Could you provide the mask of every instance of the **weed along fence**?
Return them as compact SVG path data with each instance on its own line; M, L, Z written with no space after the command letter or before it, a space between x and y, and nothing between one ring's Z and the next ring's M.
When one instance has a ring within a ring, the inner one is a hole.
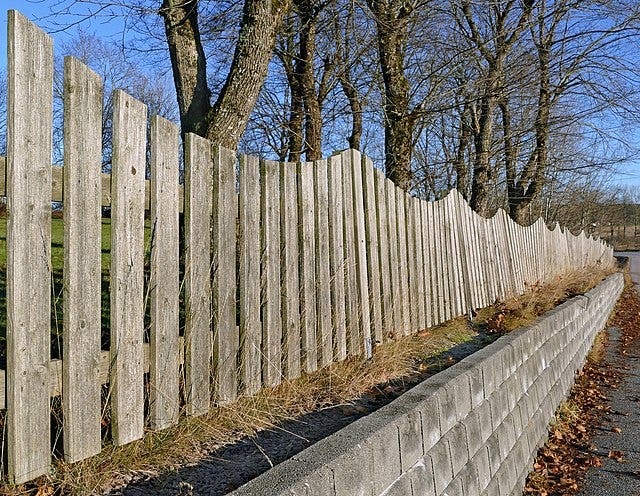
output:
M20 14L10 10L8 54L8 149L6 167L7 226L7 387L0 401L6 412L8 477L17 484L49 472L52 454L51 429L62 428L62 453L70 463L95 455L107 441L120 446L142 437L145 429L162 429L177 422L180 414L201 415L215 407L353 356L369 357L377 343L428 327L524 291L527 283L547 280L566 270L595 264L612 265L612 250L601 241L548 227L540 220L526 229L512 222L502 210L489 220L476 215L455 190L437 203L418 200L398 189L365 157L352 149L314 163L281 163L236 155L193 134L184 136L184 188L179 183L179 129L160 117L151 117L149 181L145 180L147 113L145 106L120 90L114 94L112 175L101 174L102 84L98 77L74 58L65 59L64 90L64 167L51 167L53 52L51 39ZM51 200L63 201L62 352L52 355L52 259ZM52 425L51 400L61 395L62 426ZM110 237L109 272L101 275L103 237ZM105 234L100 212L103 205L111 205L110 231ZM106 276L108 297L101 298Z

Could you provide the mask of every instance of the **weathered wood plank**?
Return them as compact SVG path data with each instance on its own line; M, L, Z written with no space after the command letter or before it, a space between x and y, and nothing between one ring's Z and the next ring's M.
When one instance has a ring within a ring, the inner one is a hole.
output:
M421 212L422 232L422 238L424 275L424 294L425 316L425 326L428 328L432 326L434 321L433 312L433 300L434 286L432 282L432 275L431 271L432 263L432 251L433 238L431 234L431 219L429 215L430 202L426 201L421 201L420 208Z
M400 282L400 275L398 245L397 211L396 188L393 182L385 178L387 198L387 211L389 242L389 247L390 269L391 276L390 280L392 289L390 300L392 307L392 323L391 327L393 336L398 336L402 335L402 304L401 300L402 296Z
M356 240L353 201L353 172L352 157L349 150L341 153L342 166L344 218L343 216L344 236L344 252L346 288L345 298L346 302L347 351L350 356L358 355L361 351L362 342L359 333L359 327L360 317L358 305L358 294L356 260Z
M261 389L262 359L261 355L262 339L262 331L260 319L260 260L261 256L260 245L260 168L258 159L245 155L240 155L239 178L239 286L240 344L241 348L240 367L240 379L246 395L255 395Z
M387 208L388 210L388 203L386 185L386 179L382 171L376 169L374 173L376 196L378 242L379 250L382 320L383 327L382 338L383 342L389 339L394 329L393 318L393 290L391 280L390 253L389 223Z
M362 160L360 152L356 150L350 150L352 157L351 163L352 167L352 179L354 214L355 228L356 252L356 267L358 292L359 324L359 332L365 358L369 359L372 355L372 339L369 294L365 221L364 202L362 167Z
M101 78L76 59L67 56L64 61L64 189L65 207L64 211L63 330L63 423L65 461L75 462L99 453L101 449L101 387L98 376L101 345L101 223L100 190L103 88Z
M146 153L147 110L145 105L118 89L114 94L113 132L111 238L110 287L110 323L112 370L110 386L111 391L112 436L115 445L123 445L142 437L144 429L143 341L144 327L144 184Z
M334 350L334 360L343 361L347 355L347 347L345 297L345 269L343 219L344 213L342 171L342 160L340 155L334 155L328 159L329 205L329 239L331 274L331 291Z
M213 281L212 285L213 321L214 397L218 404L227 404L237 399L237 361L239 350L239 338L236 319L236 231L238 210L236 188L236 153L215 144L212 151L213 163L212 241L212 263Z
M366 246L368 270L371 331L373 342L379 344L383 342L382 305L381 282L381 268L379 248L378 217L378 204L376 192L375 173L372 160L365 156L362 160L362 166L365 216Z
M422 200L415 198L413 200L413 213L415 225L415 258L417 285L417 290L416 294L417 302L417 326L413 331L426 329L426 313L424 279L423 237L423 229L421 212Z
M260 167L261 181L261 213L262 235L262 272L261 277L262 299L262 326L263 384L270 387L280 384L282 377L282 349L281 342L282 336L281 297L280 286L281 282L280 237L280 191L279 166L277 162L263 160Z
M323 368L333 362L333 334L332 329L331 306L329 235L328 227L329 223L328 165L326 160L320 160L313 163L314 174L315 208L315 234L316 256L316 290L317 312L318 365Z
M52 39L15 10L9 10L8 15L7 140L8 159L7 170L7 361L11 366L8 372L7 417L8 476L14 483L21 483L48 472L50 465L50 417L48 387L48 363L50 356L50 308L51 277L50 273L51 207L48 197L51 186L53 50Z
M397 236L398 252L398 259L400 288L400 293L401 301L396 303L401 305L401 310L402 319L399 331L402 335L408 335L411 331L411 311L409 293L408 253L407 223L405 207L405 198L406 194L401 188L396 188L396 193Z
M209 411L211 394L210 377L210 363L212 350L211 315L211 231L212 198L213 184L211 145L209 141L189 132L185 137L184 151L185 155L185 310L185 395L187 415L202 415Z
M416 230L415 219L413 213L413 199L409 193L404 193L404 203L406 223L407 255L408 296L409 312L409 333L416 331L419 327L417 320L418 312L417 289L415 244Z
M155 115L151 121L151 224L152 228L149 290L150 298L150 351L149 422L152 429L163 429L177 422L179 412L179 363L178 359L180 278L179 269L179 204L178 189L179 167L179 128L169 121Z
M284 351L285 356L283 360L284 372L288 379L295 379L301 375L301 342L300 309L299 262L298 231L298 197L296 163L282 163L280 167L280 185L281 189L280 200L281 215L282 293L282 308Z
M442 199L432 203L433 213L433 229L435 244L434 248L436 258L434 262L434 273L436 281L437 293L437 301L438 319L435 324L442 323L450 318L448 311L447 312L449 298L448 285L448 266L446 254L445 227L443 220L443 212L444 208Z
M315 217L313 163L298 163L298 177L299 236L300 254L300 302L302 359L304 370L309 373L317 370L318 364L317 322L316 305L316 279L315 268L316 264Z

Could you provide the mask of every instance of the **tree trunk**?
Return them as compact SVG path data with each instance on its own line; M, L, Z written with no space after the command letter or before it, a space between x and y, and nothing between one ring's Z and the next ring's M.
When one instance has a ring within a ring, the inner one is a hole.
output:
M208 133L208 115L211 109L209 89L207 85L206 60L200 36L198 21L198 0L164 0L160 12L164 20L165 30L170 56L180 116L182 134L193 133L204 136Z
M404 72L404 52L408 26L408 21L411 11L405 10L404 6L397 12L390 3L380 0L368 0L368 4L375 16L379 56L384 85L383 106L385 121L385 162L386 176L402 189L407 191L411 188L414 177L411 166L413 129L415 119L409 109L409 84Z

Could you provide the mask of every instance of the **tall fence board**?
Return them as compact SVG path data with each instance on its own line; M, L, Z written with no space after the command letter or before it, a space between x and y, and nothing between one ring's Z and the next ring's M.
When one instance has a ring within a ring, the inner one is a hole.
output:
M144 190L147 118L146 106L120 90L114 93L112 176L111 243L110 283L111 295L110 323L112 372L111 377L111 396L112 436L116 445L123 445L142 437L144 429L143 337L144 329Z
M49 427L48 363L50 359L50 312L51 276L50 272L51 226L49 197L51 189L53 48L52 40L16 11L8 11L7 134L7 361L10 365L8 370L7 405L7 440L9 475L14 482L21 483L48 472L50 464Z
M107 423L116 446L141 438L145 428L163 429L178 421L180 411L199 416L242 395L251 395L348 357L369 358L378 343L428 327L521 292L564 271L598 264L612 266L612 249L599 240L556 227L549 230L541 220L528 227L518 226L501 210L489 220L475 214L457 191L434 203L410 197L374 168L370 159L351 149L312 163L279 163L235 154L191 133L184 137L184 187L179 184L179 130L174 124L158 117L151 118L149 157L146 140L148 126L145 106L121 91L115 92L112 174L100 173L102 82L79 62L68 58L65 80L64 167L51 167L52 76L52 41L17 12L9 14L8 151L6 186L0 179L0 194L7 194L7 372L0 370L0 408L6 408L8 477L19 483L47 473L51 464L50 397L62 395L65 460L72 462L94 455L101 449L102 422ZM50 356L51 284L50 255L51 201L62 202L64 214L64 285L62 359ZM101 302L101 229L110 229L110 302ZM109 349L101 349L101 315L110 315ZM111 206L111 221L100 221L100 206ZM151 247L145 288L145 247ZM146 244L144 210L150 209ZM180 336L180 312L184 312L184 337ZM110 414L102 418L104 399Z
M65 461L75 462L99 453L101 449L101 385L99 379L99 367L101 344L101 212L100 204L101 186L100 178L102 161L101 151L102 137L102 82L99 77L76 59L66 56L64 79L64 189L65 207L64 211L63 330L63 424Z

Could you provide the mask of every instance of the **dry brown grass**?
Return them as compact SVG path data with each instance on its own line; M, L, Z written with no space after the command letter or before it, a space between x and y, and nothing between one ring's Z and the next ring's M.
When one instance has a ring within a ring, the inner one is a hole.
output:
M143 439L122 447L106 446L100 454L90 459L69 465L61 460L55 460L52 474L22 486L0 486L0 494L93 494L142 477L165 473L180 466L196 463L212 450L265 429L273 428L279 423L328 406L352 402L366 394L382 390L391 383L415 382L455 362L451 356L443 353L459 344L475 339L482 341L485 331L504 332L526 324L565 299L590 289L606 276L605 272L590 269L582 272L562 275L547 285L533 285L527 294L481 310L472 324L467 317L460 317L442 325L377 346L372 359L366 362L353 358L319 371L262 391L254 397L242 398L230 406L213 409L209 414L196 418L185 418L177 425L159 432L148 432ZM502 314L501 327L492 329L491 324Z

